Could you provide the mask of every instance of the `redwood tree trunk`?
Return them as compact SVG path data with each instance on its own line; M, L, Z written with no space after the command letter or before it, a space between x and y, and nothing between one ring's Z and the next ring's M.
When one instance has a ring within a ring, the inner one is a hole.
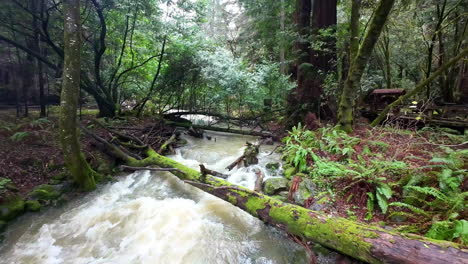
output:
M293 123L302 122L307 113L311 112L317 114L320 112L320 100L322 93L325 76L329 71L334 71L336 58L335 48L336 42L334 37L320 37L320 31L332 27L336 26L337 16L337 0L315 0L313 5L311 0L296 0L296 22L299 38L296 43L296 49L298 56L296 63L297 81L297 88L293 91L289 97L289 110L290 118ZM315 50L311 49L311 44L308 39L313 35L314 41L325 43L320 49Z

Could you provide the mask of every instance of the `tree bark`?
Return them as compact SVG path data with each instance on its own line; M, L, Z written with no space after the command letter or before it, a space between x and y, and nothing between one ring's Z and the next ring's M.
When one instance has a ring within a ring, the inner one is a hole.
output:
M419 84L410 92L400 97L395 101L386 107L379 115L371 124L371 126L376 126L381 123L392 108L411 98L415 95L422 91L429 84L437 78L455 64L459 61L465 58L468 54L468 48L463 49L459 55L453 58L449 61L443 65L435 72Z
M351 65L358 52L359 48L359 42L360 20L361 0L352 0L351 14L350 25L350 48L349 65Z
M86 161L82 153L78 139L77 126L77 109L80 80L81 54L81 36L80 13L80 0L64 0L64 39L65 53L61 99L61 104L59 120L60 141L66 165L69 170L75 182L84 190L91 190L96 187L95 176L97 175Z
M356 57L350 67L347 78L345 82L339 105L338 120L338 126L345 131L350 132L352 131L353 121L354 120L353 111L355 104L355 95L360 85L360 82L366 66L372 53L395 2L395 0L381 0L372 19L368 30Z

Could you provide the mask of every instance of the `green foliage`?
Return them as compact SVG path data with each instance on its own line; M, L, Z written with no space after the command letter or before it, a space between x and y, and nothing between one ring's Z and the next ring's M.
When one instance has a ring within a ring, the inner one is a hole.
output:
M288 136L283 139L285 146L283 149L284 160L295 167L299 172L307 172L309 175L319 187L330 190L337 184L345 180L349 182L341 191L344 195L350 193L354 186L359 185L365 185L368 189L367 197L368 219L372 218L374 208L378 207L385 214L388 209L388 201L393 197L393 191L386 177L400 176L408 173L408 167L404 162L380 160L375 158L368 160L361 155L373 155L367 144L367 152L357 155L355 150L355 146L361 143L361 139L349 135L332 127L327 127L321 128L316 131L305 130L300 124L290 131ZM372 141L370 145L382 148L389 147L384 142ZM343 158L337 159L330 159L333 155L337 155ZM319 152L325 152L326 156L317 156ZM353 155L357 157L357 160L353 159Z
M11 140L18 142L24 140L28 135L29 137L30 133L26 131L22 132L17 132L10 137Z
M37 119L30 122L31 127L36 128L45 129L43 128L47 125L54 124L51 121L46 118L39 118L41 119Z
M0 194L4 193L6 190L7 189L7 185L11 183L11 180L6 178L0 177Z
M451 240L459 239L464 245L468 244L468 221L464 220L446 221L439 221L434 223L426 234L425 236L431 238L435 239L453 241Z

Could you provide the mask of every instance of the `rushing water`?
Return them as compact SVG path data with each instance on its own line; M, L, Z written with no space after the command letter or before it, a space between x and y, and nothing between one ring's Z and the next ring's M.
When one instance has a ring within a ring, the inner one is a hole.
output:
M163 264L192 263L307 263L307 257L304 249L290 241L284 235L237 208L225 202L186 184L166 173L156 173L152 174L147 171L140 171L121 178L117 182L105 185L90 195L59 208L50 209L43 213L26 215L9 228L6 239L0 251L0 264L43 264L83 264L87 263L118 264L159 263ZM197 169L201 162L211 169L226 172L224 168L241 154L245 141L254 141L254 138L214 133L209 133L213 140L186 138L190 143L171 158ZM265 169L264 165L273 160L278 160L278 156L268 155L272 148L262 147L259 165L248 168L234 169L230 174L229 181L252 189L255 181L255 169L261 169L266 177L272 177Z

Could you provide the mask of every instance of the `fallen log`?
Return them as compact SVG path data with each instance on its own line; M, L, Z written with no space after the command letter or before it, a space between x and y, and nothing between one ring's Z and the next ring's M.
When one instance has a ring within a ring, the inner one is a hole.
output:
M144 167L136 167L121 165L120 168L124 170L130 170L134 171L143 170L155 171L162 172L173 172L175 171L180 173L184 173L184 172L177 169L171 168L162 168Z
M468 258L468 251L460 248L458 244L446 241L439 241L415 235L405 235L361 223L354 222L340 217L333 217L323 213L307 209L300 206L285 203L254 191L235 185L221 179L207 175L205 182L199 185L195 182L191 184L238 207L266 223L277 227L290 233L320 244L352 257L371 263L406 263L410 264L421 263L430 264L465 263ZM185 173L173 172L173 174L184 180L199 182L201 178L201 173L160 155L153 151L149 150L147 159L141 161L135 160L130 162L137 166L156 165L162 167L169 167L176 168Z
M401 234L361 223L355 222L339 217L334 217L296 205L285 203L262 194L228 182L222 179L201 173L171 159L160 155L149 146L146 151L147 158L138 160L127 155L114 145L107 142L98 136L94 135L97 140L109 148L111 153L131 167L138 167L157 166L161 168L170 168L177 169L170 172L190 184L230 203L268 224L272 225L289 233L319 244L368 263L391 263L414 264L418 263L433 264L444 264L448 263L457 264L465 263L468 258L468 251L458 244L446 241L439 241L415 235Z
M244 135L256 136L261 137L272 137L274 138L273 134L266 132L252 131L235 129L225 128L216 127L212 126L208 126L196 125L188 123L177 122L167 121L166 124L171 126L182 127L189 129L192 127L192 128L212 131L230 133Z

